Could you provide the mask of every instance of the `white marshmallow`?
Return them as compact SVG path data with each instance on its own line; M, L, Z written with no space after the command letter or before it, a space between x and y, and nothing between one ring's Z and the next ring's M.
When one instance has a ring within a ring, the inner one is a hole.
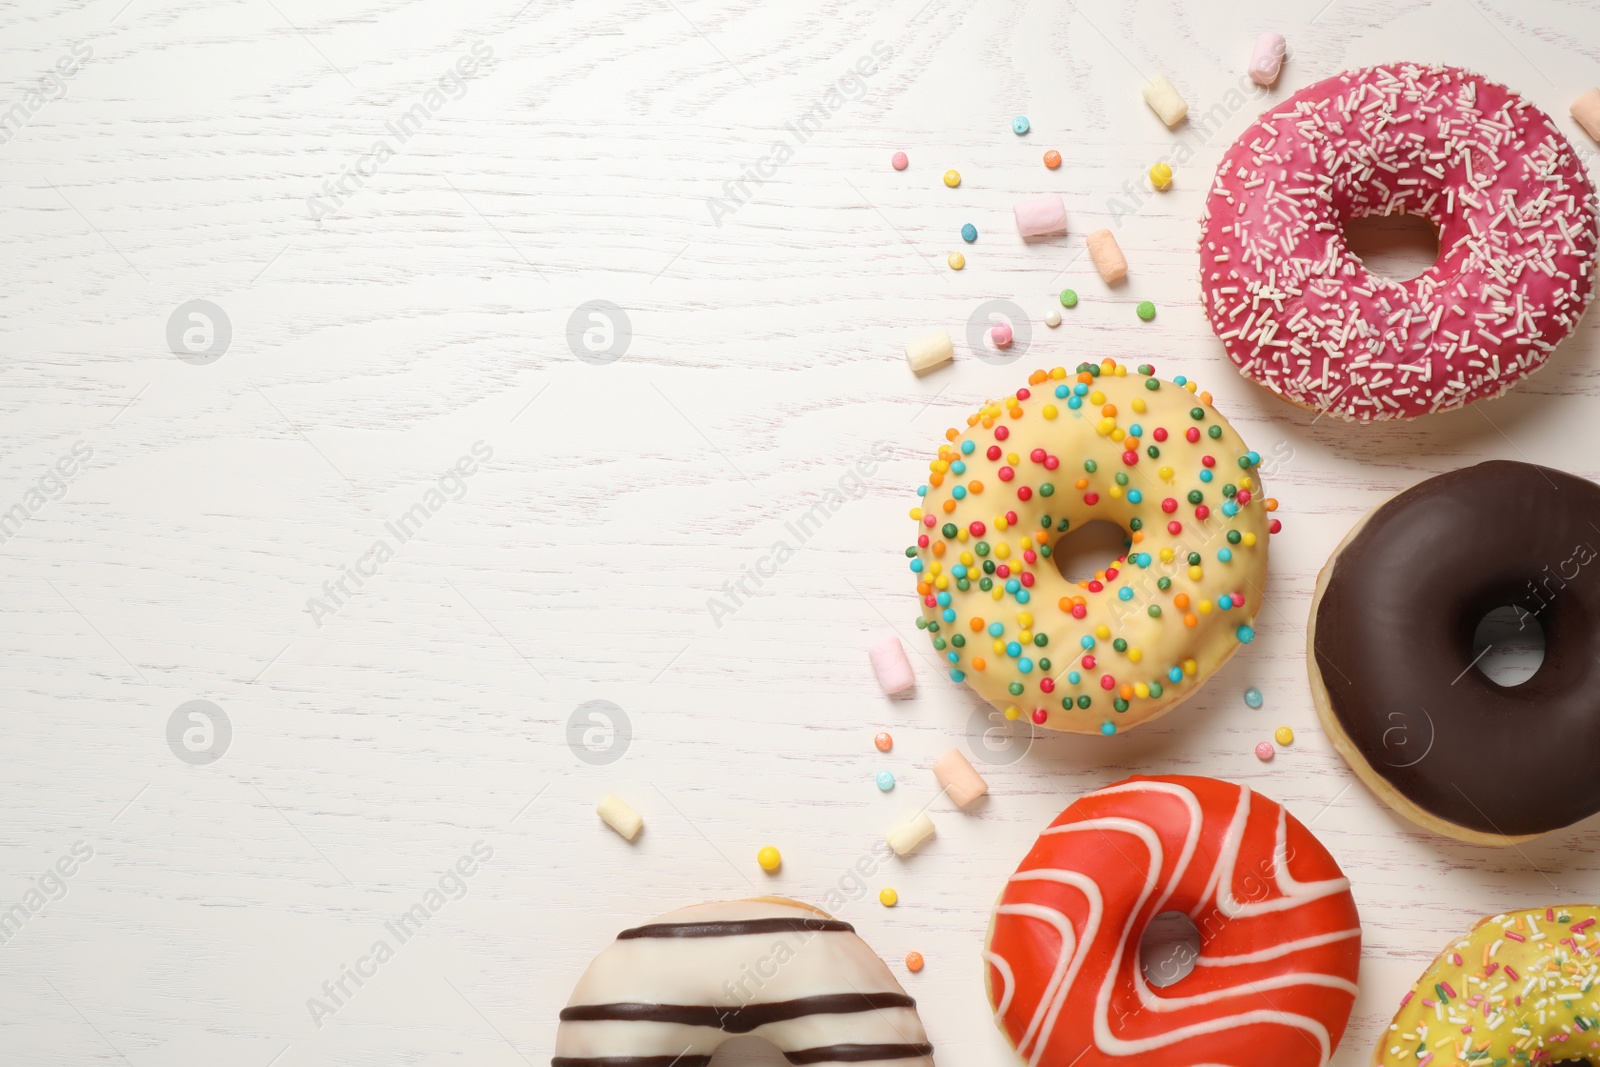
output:
M1144 87L1143 96L1146 102L1169 128L1174 127L1187 116L1187 104L1166 76L1159 76Z
M935 833L935 828L931 818L924 812L919 812L890 828L886 835L886 840L897 856L905 857Z
M636 837L643 825L642 815L614 794L606 794L597 805L596 811L605 823L625 839L631 841Z
M907 361L913 371L920 374L949 362L953 359L953 348L951 340L947 332L941 331L922 338L906 346L905 351Z

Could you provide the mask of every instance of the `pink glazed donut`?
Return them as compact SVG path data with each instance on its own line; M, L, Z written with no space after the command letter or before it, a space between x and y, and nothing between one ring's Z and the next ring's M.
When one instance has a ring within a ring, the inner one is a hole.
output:
M1574 330L1591 297L1597 245L1595 189L1571 146L1544 112L1510 89L1456 67L1392 64L1345 72L1303 89L1262 115L1225 153L1206 201L1200 248L1203 304L1211 325L1242 374L1296 405L1356 421L1410 418L1497 396L1544 363L1555 346ZM1399 213L1421 214L1438 227L1440 255L1430 270L1406 282L1374 277L1347 246L1341 226L1352 217Z

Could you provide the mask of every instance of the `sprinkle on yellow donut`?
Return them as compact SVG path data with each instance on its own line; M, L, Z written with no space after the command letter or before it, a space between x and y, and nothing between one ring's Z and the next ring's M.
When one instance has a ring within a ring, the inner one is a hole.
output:
M1183 700L1243 643L1249 643L1266 576L1268 535L1279 530L1256 470L1260 462L1191 381L1157 379L1148 365L1135 370L1109 361L1032 373L1027 386L969 416L967 430L949 429L910 517L918 523L917 542L906 549L923 607L917 626L927 631L955 681L964 681L1012 720L1023 716L1051 729L1110 735L1154 718ZM1091 579L1068 582L1048 557L1068 532L1096 519L1117 523L1127 532L1126 553Z
M1457 941L1436 958L1409 994L1372 1057L1376 1067L1543 1067L1566 1061L1600 1062L1600 954L1596 929L1600 907L1576 905L1538 908L1481 919L1466 937Z

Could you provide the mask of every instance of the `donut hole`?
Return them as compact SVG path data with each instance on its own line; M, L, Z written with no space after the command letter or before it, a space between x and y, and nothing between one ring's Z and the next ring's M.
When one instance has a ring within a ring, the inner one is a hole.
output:
M1166 987L1179 982L1193 971L1200 951L1200 931L1186 914L1174 910L1157 914L1146 927L1139 944L1139 966L1145 979L1151 986Z
M1487 613L1479 622L1474 634L1472 648L1472 667L1497 685L1508 688L1523 684L1539 670L1545 655L1545 634L1536 616L1513 606L1502 606Z
M1368 215L1345 220L1343 230L1345 243L1367 271L1377 277L1399 282L1410 280L1426 272L1438 260L1440 247L1438 227L1428 217L1414 214Z
M1068 531L1052 545L1051 556L1060 574L1070 582L1087 581L1112 564L1129 550L1131 540L1129 532L1116 523L1105 520L1092 520Z
M715 1049L708 1067L789 1067L788 1061L779 1049L766 1039L752 1035L738 1035L725 1040Z

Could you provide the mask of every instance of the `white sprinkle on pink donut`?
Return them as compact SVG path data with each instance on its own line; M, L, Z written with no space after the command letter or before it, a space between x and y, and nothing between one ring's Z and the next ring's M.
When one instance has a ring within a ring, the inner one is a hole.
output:
M1240 372L1297 405L1356 421L1410 418L1497 396L1544 363L1555 346L1574 330L1591 297L1597 244L1595 188L1569 143L1543 111L1506 87L1456 67L1392 64L1343 73L1302 90L1262 115L1229 149L1218 168L1203 215L1200 251L1203 304L1214 330ZM1426 273L1404 282L1373 276L1345 244L1342 226L1351 217L1401 213L1424 215L1439 228L1440 256Z

